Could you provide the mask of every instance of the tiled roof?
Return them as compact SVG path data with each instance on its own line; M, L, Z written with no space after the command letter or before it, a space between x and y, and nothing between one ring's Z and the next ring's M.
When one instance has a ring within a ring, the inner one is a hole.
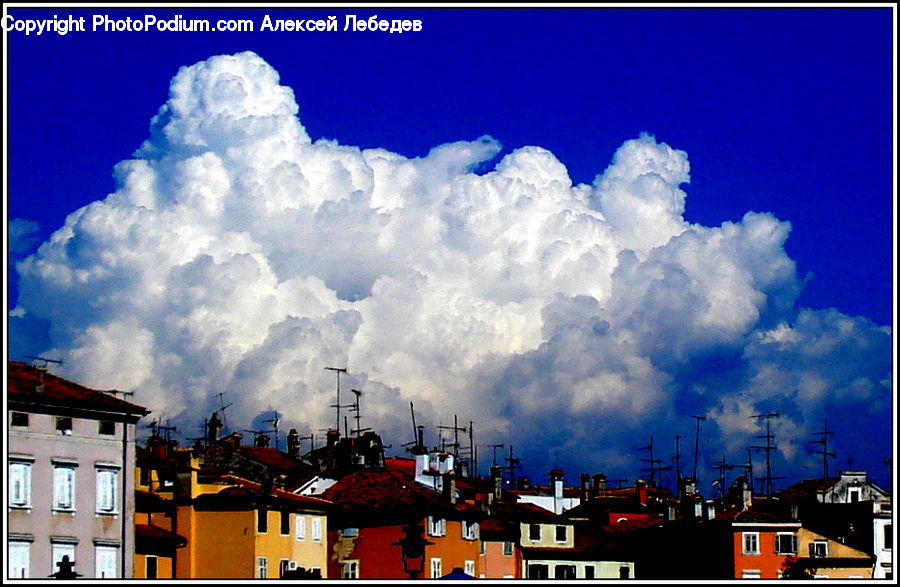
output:
M829 477L802 481L786 489L779 494L782 498L792 502L816 500L819 492L833 486L839 481L839 477Z
M294 506L302 508L310 508L318 510L326 510L333 505L330 501L317 497L298 495L273 487L269 488L268 493L263 493L262 485L233 475L223 475L220 479L229 485L215 493L209 493L198 495L193 501L195 508L202 510L246 511L254 508L259 504L275 502L285 506Z
M483 517L484 513L478 508L460 501L453 505L438 492L420 485L405 475L387 469L360 470L345 476L323 493L323 497L339 505L348 515L363 515L375 518L384 517L400 517L405 519L411 515L441 515L450 519L457 518L470 519Z
M7 394L10 402L19 402L36 406L49 406L137 415L143 415L150 412L146 408L120 399L110 393L89 388L44 371L43 376L43 391L37 391L41 378L40 371L34 367L25 363L14 361L8 361L8 387Z
M270 467L286 471L300 467L305 467L302 463L292 458L288 454L271 447L262 447L240 446L237 450L240 454Z

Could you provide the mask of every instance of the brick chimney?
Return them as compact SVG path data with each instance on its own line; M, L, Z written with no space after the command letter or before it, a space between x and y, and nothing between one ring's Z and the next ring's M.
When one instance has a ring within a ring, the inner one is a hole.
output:
M300 455L300 435L296 429L292 428L287 435L287 447L289 456L294 459L298 459Z
M593 497L606 497L606 475L599 473L594 475L592 479L593 480L592 493Z

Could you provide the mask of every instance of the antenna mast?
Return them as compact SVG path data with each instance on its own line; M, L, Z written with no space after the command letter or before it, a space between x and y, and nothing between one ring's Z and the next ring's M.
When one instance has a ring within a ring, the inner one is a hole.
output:
M778 412L774 412L766 414L758 414L749 417L754 418L764 418L766 421L766 434L762 435L757 435L757 438L764 438L767 445L759 447L755 446L750 448L757 450L764 450L766 454L766 477L760 480L765 483L765 489L767 497L771 497L773 490L772 482L774 478L771 474L770 452L777 448L774 442L774 435L771 434L771 426L770 428L771 419L779 417Z
M814 444L819 444L823 447L821 451L814 451L814 454L821 454L823 458L823 479L828 477L828 457L836 458L836 452L828 452L828 439L833 437L833 432L828 430L827 421L827 414L824 419L824 431L816 433L821 439L809 441Z
M697 483L697 470L699 450L699 445L700 423L706 420L706 416L692 416L696 421L695 451L694 458L693 480L696 485Z
M336 419L335 430L340 433L341 416L340 412L342 407L350 407L340 405L340 377L341 373L347 374L347 369L345 368L326 367L323 369L333 371L336 373L337 384L336 387L336 404L330 406L336 408Z

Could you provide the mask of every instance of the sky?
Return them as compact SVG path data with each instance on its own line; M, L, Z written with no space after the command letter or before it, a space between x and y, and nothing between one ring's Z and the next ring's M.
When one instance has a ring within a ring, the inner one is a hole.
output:
M823 473L815 443L828 417L832 471L862 468L887 487L893 443L894 125L893 13L891 9L808 8L794 9L302 8L161 9L9 9L8 23L85 17L86 31L6 32L6 215L8 359L42 356L61 359L54 372L100 389L127 389L184 440L200 435L200 421L225 400L233 429L258 429L277 410L282 429L320 436L334 423L335 376L324 367L348 368L341 390L361 389L362 425L377 429L396 455L411 438L410 401L431 445L440 445L439 426L472 422L483 473L494 443L513 447L532 482L543 483L550 468L564 468L572 485L581 473L605 473L611 480L645 478L651 436L661 466L670 466L679 435L682 471L692 468L696 416L702 415L698 477L710 493L716 462L753 463L755 476L762 476L764 420L753 416L773 412L775 487ZM94 31L92 18L251 20L255 32ZM421 31L343 30L346 15L422 22ZM264 18L337 21L337 31L261 31Z

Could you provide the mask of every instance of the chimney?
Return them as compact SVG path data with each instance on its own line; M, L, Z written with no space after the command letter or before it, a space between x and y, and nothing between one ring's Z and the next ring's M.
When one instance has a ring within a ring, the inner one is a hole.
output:
M337 443L340 436L339 430L329 429L326 433L326 447L331 448L335 447Z
M44 380L45 373L47 372L47 365L40 365L38 366L34 366L34 369L37 375L37 380L35 384L35 393L42 393L45 391Z
M216 412L213 412L207 423L207 442L210 444L214 444L218 439L223 426L223 425Z
M708 500L705 502L704 515L704 520L708 521L715 519L716 511L715 504L713 500Z
M300 436L296 429L292 428L287 435L287 447L289 456L294 459L298 459L300 455Z
M606 497L606 475L598 473L593 476L593 490L592 492L594 497Z
M528 490L530 487L530 481L528 477L522 476L517 481L517 489L522 490Z
M590 496L590 483L591 479L590 475L584 473L580 475L580 491L581 503L585 503L589 500Z
M686 498L686 496L691 495L695 493L695 482L692 478L688 477L682 477L679 481L679 499L682 500Z
M147 444L148 450L153 457L162 458L166 456L166 440L155 434L148 439Z
M268 447L270 439L268 435L262 434L258 434L254 440L254 447Z
M231 448L236 451L242 444L242 434L235 432L229 435L231 442Z
M492 490L493 500L496 502L501 500L502 496L502 481L501 468L495 465L490 468L490 475L492 483Z
M642 480L637 480L635 483L635 493L638 503L642 505L646 505L647 501L647 497L646 482Z
M752 505L752 487L749 483L747 477L740 477L741 500L741 511L749 510Z
M442 479L441 488L444 499L448 501L452 504L456 504L456 492L455 477L449 472L442 473Z

